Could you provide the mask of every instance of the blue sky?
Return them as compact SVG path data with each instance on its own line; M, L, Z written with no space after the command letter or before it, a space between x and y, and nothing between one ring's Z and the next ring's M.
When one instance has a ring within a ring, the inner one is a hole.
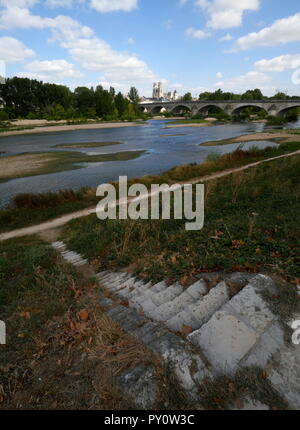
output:
M190 91L196 96L203 91L221 88L225 91L243 92L248 89L259 87L269 96L278 90L285 91L292 95L300 95L300 7L298 0L199 0L0 0L0 74L10 77L15 75L26 76L46 81L65 84L73 88L79 85L93 86L101 84L106 87L113 85L117 90L128 91L130 86L137 86L141 95L150 95L153 82L159 80L163 81L165 90L177 89L180 94Z

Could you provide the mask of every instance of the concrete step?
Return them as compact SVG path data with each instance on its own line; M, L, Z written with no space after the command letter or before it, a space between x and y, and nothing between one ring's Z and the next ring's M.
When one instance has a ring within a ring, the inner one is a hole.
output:
M208 322L188 336L188 340L201 348L215 369L220 373L234 374L238 367L257 365L265 367L269 359L278 349L282 343L283 336L277 324L277 320L268 307L258 292L259 279L255 277L248 285L230 300L221 307L218 312L214 313ZM264 285L270 285L270 280L262 279Z
M67 250L65 244L62 242L53 242L51 245L54 249L61 253L62 257L68 262L76 266L82 266L86 264L87 264L87 260L82 258L81 255L75 252Z
M107 299L100 300L100 304L106 309L106 314L115 321L127 332L142 342L168 364L175 373L182 387L186 390L188 395L195 397L197 396L197 384L201 383L205 377L211 377L211 373L202 359L199 350L191 345L190 343L171 333L164 327L158 323L149 321L145 316L138 313L134 309L118 305L114 306L114 302Z
M209 293L204 296L200 296L199 300L192 304L186 307L168 320L166 322L167 327L176 332L181 332L184 325L191 327L191 329L195 330L200 328L204 323L208 321L213 314L223 305L229 300L229 295L228 290L226 284L223 282L211 289ZM187 292L188 294L189 290L188 288Z

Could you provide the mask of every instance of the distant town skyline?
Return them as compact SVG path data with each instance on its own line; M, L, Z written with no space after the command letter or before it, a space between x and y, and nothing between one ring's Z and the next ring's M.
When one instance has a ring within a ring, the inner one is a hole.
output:
M267 97L278 91L300 96L300 12L299 1L293 0L284 3L279 0L166 0L67 0L0 0L0 76L20 76L67 85L73 89L78 86L112 86L125 93L132 86L137 87L141 96L153 97L153 82L162 82L164 95L176 90L181 95L190 91L195 98L203 91L214 91L219 88L237 93L241 93L249 89L260 88Z

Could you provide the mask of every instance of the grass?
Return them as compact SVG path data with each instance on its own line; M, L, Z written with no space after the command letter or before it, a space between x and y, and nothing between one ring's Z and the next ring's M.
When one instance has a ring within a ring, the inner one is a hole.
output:
M32 194L21 194L14 199L10 207L0 210L0 232L10 231L14 229L32 225L61 216L61 215L96 205L99 201L96 197L96 190L92 188L88 189L84 188L77 192L65 191L67 192ZM232 153L217 157L213 155L210 157L217 158L200 164L194 163L187 165L178 166L158 176L148 176L141 178L136 178L129 181L129 185L135 183L142 183L147 186L151 186L151 184L174 183L181 181L187 181L214 173L232 168L239 167L257 161L295 151L300 148L300 143L289 143L276 148L266 148L262 150L255 149L244 151L238 149Z
M84 143L68 144L61 144L54 146L57 148L93 148L109 146L116 145L120 145L124 143L122 142L82 142Z
M0 289L1 317L7 324L7 346L0 349L0 399L1 409L114 409L133 408L129 400L121 396L114 382L114 378L123 370L133 365L154 363L155 359L148 356L144 349L122 331L103 314L97 303L99 288L92 279L87 279L61 260L53 249L37 240L29 239L0 244ZM84 308L88 313L89 321L82 320L79 315Z
M5 157L0 159L0 167L1 171L0 176L0 182L22 177L34 176L55 173L68 170L78 169L84 167L83 163L91 163L117 161L125 161L134 159L142 155L146 151L127 151L109 154L89 155L78 152L58 152L40 153L26 153Z
M76 271L71 265L66 264L56 252L46 244L37 239L30 238L0 243L0 289L1 319L7 323L7 345L0 348L0 409L5 410L134 410L135 406L132 399L122 393L116 384L116 378L124 371L134 366L152 366L157 384L160 388L157 398L155 409L192 409L178 388L178 383L172 374L159 362L158 358L135 339L126 334L117 324L108 318L98 304L100 295L104 293L94 279Z
M186 279L202 272L211 271L236 271L265 272L273 274L289 282L300 276L299 243L299 224L296 215L300 209L299 165L300 155L293 157L269 162L246 171L233 174L219 180L209 181L206 186L206 196L205 201L206 219L204 229L195 233L185 231L185 220L133 221L108 220L100 222L94 215L89 217L72 221L65 229L64 238L70 249L76 250L89 259L98 261L99 270L127 268L139 276L153 281ZM291 291L295 299L296 288ZM294 301L294 306L299 306L299 301Z
M225 376L219 377L212 382L208 381L199 388L199 395L201 396L203 405L206 410L222 410L234 407L237 409L243 408L245 398L249 398L261 402L266 405L272 410L288 410L288 405L268 381L265 372L258 368L252 367L254 368L246 368L238 371L233 379Z

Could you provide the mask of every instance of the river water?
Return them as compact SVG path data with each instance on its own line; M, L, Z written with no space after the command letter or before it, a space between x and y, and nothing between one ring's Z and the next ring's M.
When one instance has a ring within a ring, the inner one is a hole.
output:
M37 193L67 189L79 189L86 186L96 187L100 184L117 180L119 176L125 175L129 178L161 173L175 166L195 162L200 163L205 161L209 153L218 153L222 154L230 152L237 148L239 143L222 146L207 147L199 146L200 143L236 137L240 135L263 131L266 126L261 123L231 124L197 128L187 127L166 129L167 121L152 120L143 126L110 129L80 130L56 133L32 134L4 137L0 137L0 152L4 152L3 157L15 154L33 152L66 151L78 151L90 154L111 153L134 150L146 150L145 154L134 160L84 164L82 169L71 170L63 172L10 180L0 184L0 207L8 204L14 195L21 193ZM75 149L55 148L56 145L92 142L113 142L120 142L124 144L104 147ZM287 124L286 127L293 128L300 128L300 120L296 123ZM245 143L243 148L252 147L254 143ZM263 147L271 143L261 142L258 146Z

